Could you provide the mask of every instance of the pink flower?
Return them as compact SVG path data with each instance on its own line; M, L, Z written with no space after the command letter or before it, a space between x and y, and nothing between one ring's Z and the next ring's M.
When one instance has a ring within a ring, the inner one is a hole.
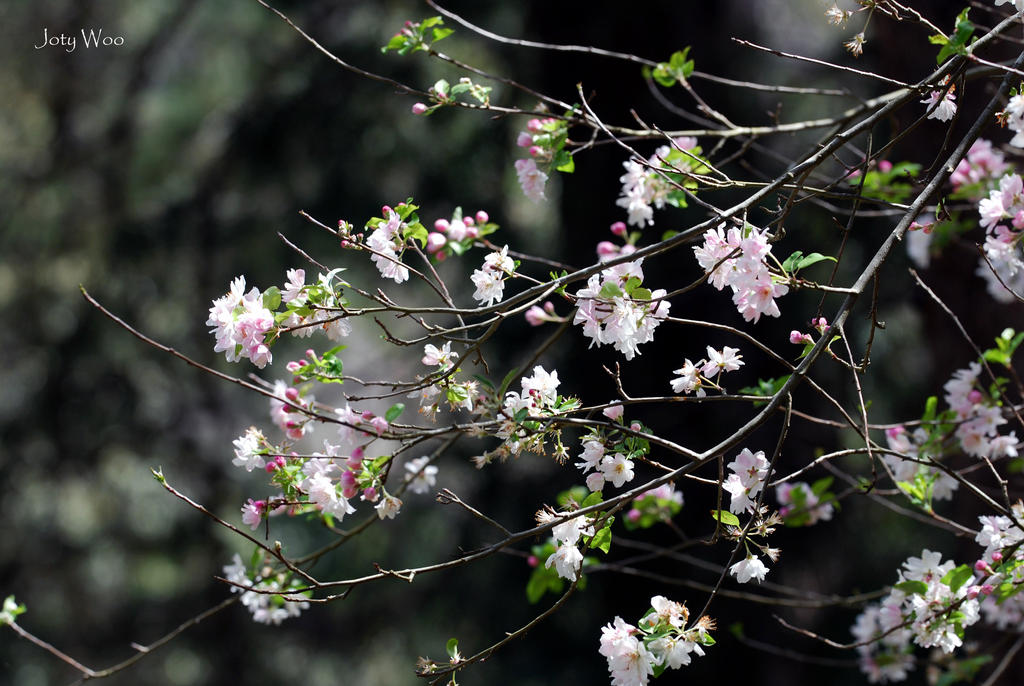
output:
M624 407L620 402L615 402L603 410L602 414L609 419L613 421L618 421L623 415L624 411Z
M539 170L534 160L530 159L520 159L515 162L515 167L517 172L518 180L523 191L526 196L535 202L538 202L544 198L544 188L548 177L545 173Z

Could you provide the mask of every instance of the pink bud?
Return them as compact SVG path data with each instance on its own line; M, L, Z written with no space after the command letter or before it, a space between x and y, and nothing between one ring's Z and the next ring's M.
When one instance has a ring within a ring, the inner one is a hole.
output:
M983 396L981 392L976 389L972 389L967 395L967 400L973 404L978 404L983 400Z
M537 567L539 563L539 559L534 555L530 555L527 559L527 564L531 567Z
M437 261L441 262L448 258L447 257L447 253L443 252L439 252L434 255L434 256Z
M300 371L304 365L304 362L289 361L286 365L286 370L294 374Z
M980 593L981 589L978 585L973 585L967 588L967 597L972 600L977 598Z
M616 421L622 417L624 412L624 406L620 403L616 402L603 410L602 414L606 417L614 421Z
M535 145L530 147L528 151L531 157L537 157L543 153L543 148Z
M274 462L279 466L277 467L284 468L286 465L286 461L284 457L279 455L274 458Z
M370 422L377 432L378 436L387 431L389 427L388 423L384 417L374 417Z
M265 468L266 473L272 473L278 469L278 464L273 461L266 463Z
M351 454L346 460L346 465L349 469L353 470L357 470L361 469L362 465L362 461L361 457L357 457Z
M307 349L305 352L306 357L310 358L311 359L315 359L315 351L312 349Z
M436 232L432 232L428 234L426 249L428 253L432 254L437 252L439 250L446 244L447 240L443 234Z
M478 227L474 226L469 226L466 231L466 237L469 238L474 239L479 236L479 231Z
M991 556L994 562L998 562L1002 561L1003 557L1003 554L999 551L994 551Z
M893 166L892 162L887 160L883 160L878 162L878 170L884 173L886 173L892 170Z
M538 119L535 118L528 121L527 125L527 129L532 132L539 132L542 128L542 122Z
M796 344L813 343L813 339L809 334L805 334L795 330L790 332L790 343Z
M297 402L299 399L299 390L293 387L291 387L286 389L285 394L286 399L292 402Z
M360 460L364 460L364 449L362 446L358 446L354 448L351 454L352 457Z
M382 217L386 217L391 211L391 207L387 205L383 205L382 208L381 213Z
M525 317L530 326L541 326L546 320L545 311L539 307L534 305L525 312Z
M463 218L463 223L468 227L473 226L475 223L474 218L470 216L468 216Z
M890 438L895 438L904 433L905 431L904 427L900 426L887 428L886 431L886 435Z
M428 109L427 105L421 102L417 102L411 107L413 115L421 115L425 113Z
M626 236L628 231L627 227L625 223L621 221L616 221L610 226L610 230L614 235L622 237Z
M618 254L620 249L617 245L609 241L602 241L597 244L596 251L599 257L610 257Z
M641 424L637 422L633 422L630 426L630 429L635 432L639 432L643 429Z
M990 566L985 560L981 559L975 562L974 568L975 570L981 573L988 573Z
M363 500L371 502L376 502L378 498L378 494L377 489L371 486L364 489L362 496Z
M486 224L489 220L489 216L487 212L483 210L479 210L475 216L477 223L482 224Z
M434 225L435 230L441 233L446 233L449 228L449 221L443 218L435 220Z
M629 510L627 514L628 519L633 522L637 522L641 517L643 513L639 510L635 508Z
M261 500L257 500L253 502L254 508L261 513L265 511L267 505L266 501Z
M636 246L631 244L627 244L621 247L620 254L621 256L625 256L629 255L633 253L637 250Z
M370 411L368 410L361 413L361 418L365 421L369 421L373 419L375 415Z
M350 487L356 484L356 477L354 473L350 470L346 470L341 473L340 481L341 485L346 488Z
M546 301L543 305L544 311L550 314L554 314L554 305L550 301Z
M991 595L995 590L994 585L986 583L982 584L979 590L982 595Z
M533 142L533 136L526 132L519 132L517 139L517 146L526 148L531 146Z

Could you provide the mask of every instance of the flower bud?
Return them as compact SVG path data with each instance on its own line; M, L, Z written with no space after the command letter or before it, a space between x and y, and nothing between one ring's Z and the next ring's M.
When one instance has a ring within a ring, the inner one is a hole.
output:
M421 115L425 113L428 109L427 105L421 102L417 102L412 106L411 110L414 115Z
M448 232L449 226L449 221L443 218L435 220L434 224L434 228L437 232L444 233Z
M475 216L477 223L482 224L486 224L489 220L489 216L487 212L483 210L479 210Z
M622 237L626 236L628 231L627 227L625 223L621 221L617 221L610 225L610 232L617 236Z

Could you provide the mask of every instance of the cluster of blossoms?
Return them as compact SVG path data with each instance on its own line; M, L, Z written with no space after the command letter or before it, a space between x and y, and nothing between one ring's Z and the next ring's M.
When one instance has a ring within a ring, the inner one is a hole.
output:
M1018 174L1008 174L1000 177L998 189L989 191L989 196L978 203L981 227L988 229L983 251L991 267L982 260L977 273L987 280L989 293L999 302L1010 302L1024 294L1024 261L1021 254L1021 238L1024 233L1024 184ZM1009 219L1010 227L1003 223Z
M474 216L463 216L461 207L457 207L450 220L442 218L435 220L432 231L427 234L425 248L439 263L451 255L461 255L470 248L475 240L497 230L497 225L490 222L489 214L483 210L478 210Z
M788 293L788 287L775 279L768 267L767 261L772 249L768 241L768 230L760 231L749 225L743 229L731 228L726 231L720 226L705 232L703 245L694 247L694 253L700 266L709 274L709 283L720 291L727 286L733 291L733 302L746 321L757 322L762 314L774 317L780 316L780 311L774 299Z
M422 363L437 369L427 378L438 378L435 383L425 385L410 393L407 397L419 399L420 405L419 412L432 420L436 419L442 394L453 411L460 408L473 412L478 385L477 381L456 382L453 378L451 372L459 355L451 350L451 342L446 342L439 348L432 344L425 344ZM417 375L417 379L423 378Z
M674 484L668 483L642 493L634 499L623 521L627 529L648 528L658 522L667 522L681 510L684 500L682 492L675 489Z
M716 388L721 388L718 382L722 374L737 370L744 364L738 349L725 346L720 352L707 345L707 358L702 360L695 364L686 357L683 367L673 371L678 377L671 379L670 383L674 393L695 394L697 398L706 396L705 386Z
M704 656L703 647L713 645L715 641L708 633L716 628L714 620L704 615L687 628L689 613L685 605L660 596L651 597L651 607L634 627L618 617L602 629L599 652L607 659L612 686L645 686L651 676L658 677L667 669L676 669L690 664L693 655Z
M246 357L261 369L273 360L266 336L275 333L275 316L264 304L264 297L256 287L245 293L245 276L240 276L232 281L229 293L213 301L206 324L213 327L210 332L216 336L214 352L225 352L226 360L234 362Z
M957 370L944 386L944 399L950 408L933 421L926 423L911 432L899 425L886 430L888 448L908 457L889 455L882 457L898 483L912 484L916 481L927 483L931 498L938 500L950 499L958 486L958 482L939 468L920 463L937 460L949 449L944 445L951 432L959 450L974 457L995 459L1017 456L1019 442L1014 432L998 434L999 427L1007 423L999 403L988 394L979 380L982 368L979 363L971 363L968 368Z
M304 269L289 269L287 279L282 288L273 287L262 293L255 287L245 293L245 277L240 276L232 281L229 293L213 301L207 322L216 340L214 352L225 352L226 360L234 362L246 357L261 369L272 362L270 346L281 331L290 331L294 336L308 337L318 330L323 331L331 341L337 341L351 333L351 326L344 314L345 300L333 285L336 273L320 274L316 283L306 285ZM274 312L282 303L285 307L281 313Z
M309 608L309 603L305 601L285 599L285 596L294 597L289 591L305 585L296 579L289 579L285 574L275 575L268 566L260 574L250 577L246 566L239 555L235 554L232 563L223 567L224 578L231 583L231 592L241 594L241 602L252 614L253 620L259 623L278 625L287 618L297 616L304 610ZM297 594L309 596L309 592ZM276 595L267 591L281 593Z
M970 364L968 368L957 370L952 377L944 386L945 395L944 399L959 421L955 435L965 453L977 457L989 457L995 459L1008 456L1016 458L1018 441L1014 432L1004 435L998 434L998 427L1008 422L1002 415L1002 408L984 389L978 378L981 372L981 365L975 362Z
M631 360L638 352L639 345L653 340L654 330L669 315L670 303L664 299L667 293L664 289L650 290L642 287L643 278L642 259L611 267L591 276L586 287L576 292L578 307L573 323L582 325L583 333L595 344L602 345L609 344L624 355L626 360Z
M1005 160L1003 153L993 147L991 141L979 138L972 145L965 158L961 160L950 177L950 181L955 192L965 192L972 187L976 187L979 191L977 199L984 195L983 191L989 190L1006 171L1008 166Z
M668 201L685 206L685 200L679 199L680 187L688 185L680 182L680 171L686 171L695 166L705 169L703 164L694 157L701 152L694 137L682 137L674 140L672 146L661 146L646 163L631 159L623 163L626 173L619 178L623 188L615 204L627 210L627 222L631 225L641 227L653 225L653 207L661 210ZM679 154L683 151L690 151L690 156Z
M517 266L515 261L508 256L508 245L499 250L486 255L482 268L474 271L471 278L476 289L473 295L479 304L489 306L502 300L505 281L506 277L513 277Z
M788 520L792 516L798 516L801 523L807 527L821 521L830 521L834 513L834 505L830 502L823 502L819 495L811 485L805 482L781 483L776 488L776 498L781 506L779 515Z
M567 398L559 395L557 389L560 383L557 371L547 372L542 366L536 365L531 376L521 377L521 392L508 391L505 395L499 415L500 426L494 435L504 441L499 448L473 459L479 469L497 458L504 460L510 455L518 456L524 450L538 454L544 454L545 438L552 432L556 440L555 455L559 462L567 458L566 448L562 445L560 430L550 428L545 422L534 421L541 418L551 417L579 407L579 401L574 398Z
M401 261L401 255L405 247L405 239L404 230L406 226L399 214L386 205L383 209L385 221L380 222L366 239L366 246L372 251L371 260L375 265L383 278L391 279L399 284L409 279L409 270Z
M924 550L920 558L912 557L903 563L898 582L880 603L870 605L858 617L851 630L858 642L865 644L858 646L860 667L872 683L904 680L914 663L910 641L924 648L936 647L948 654L963 644L963 630L980 619L978 595L983 591L973 584L973 572L965 565L957 567L953 561L942 562L940 553Z
M982 527L974 540L986 548L981 558L975 565L975 570L985 575L979 590L984 597L981 608L986 622L1004 630L1024 631L1024 596L1019 591L1024 585L1024 551L1019 547L1024 540L1024 531L1009 516L979 516ZM1010 508L1017 523L1024 522L1024 504L1019 501Z
M564 120L550 117L545 119L533 118L527 122L526 130L519 133L517 139L517 146L526 149L530 157L515 161L515 167L520 185L525 195L536 203L544 198L544 189L549 176L542 168L549 170L554 169L567 172L573 171L574 165L572 158L565 149L568 137L568 126Z
M558 576L570 581L574 581L578 578L584 559L583 553L579 549L579 544L584 542L582 538L590 539L595 535L594 520L588 516L577 516L552 527L551 532L557 546L556 551L547 558L544 564L545 568L551 568L553 564ZM558 518L558 514L547 508L537 512L536 520L539 525L547 524Z
M724 480L723 489L731 494L730 511L736 514L747 512L752 513L755 508L755 499L762 490L767 476L769 464L763 451L751 452L747 447L727 466L732 473Z
M634 421L629 424L629 432L616 429L607 433L601 430L597 430L580 438L583 450L579 456L580 462L574 463L586 477L586 486L592 492L601 492L608 482L618 488L633 480L634 476L634 460L644 457L649 450L649 443L635 434L645 432L645 427L639 422ZM604 409L602 414L613 421L621 424L624 411L622 404L616 403Z

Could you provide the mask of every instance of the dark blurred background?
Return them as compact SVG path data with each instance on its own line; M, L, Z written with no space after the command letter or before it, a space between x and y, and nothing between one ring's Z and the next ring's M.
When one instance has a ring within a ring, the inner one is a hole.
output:
M512 165L525 118L495 118L444 109L428 119L409 114L414 99L340 69L257 2L12 0L0 6L2 223L0 251L0 344L10 361L0 369L0 589L29 606L22 625L95 669L115 663L229 595L212 577L245 545L160 489L149 469L160 466L170 482L233 523L243 500L263 493L263 478L230 467L231 441L253 423L267 425L267 403L146 346L83 302L78 284L141 331L205 363L242 376L254 369L218 360L204 324L209 304L238 273L262 288L283 282L286 267L306 266L275 234L281 232L321 260L376 279L297 213L303 209L329 225L344 217L359 226L384 204L416 197L424 220L485 208L503 228L497 242L584 266L621 212L615 205L624 153L608 144L578 156L576 175L552 179L546 204L534 205L519 194ZM471 653L527 622L535 611L522 594L530 570L521 556L503 555L451 573L359 588L343 601L315 607L280 627L257 626L240 606L221 612L113 679L110 684L300 683L305 685L413 683L416 656L442 657L449 635ZM742 125L828 116L884 91L885 85L739 47L733 36L914 81L935 65L924 31L874 19L859 63L841 50L862 19L841 30L825 24L823 0L732 0L709 3L509 3L460 1L449 8L501 34L560 43L589 44L660 60L689 44L699 71L765 83L852 89L852 98L807 97L730 88L695 79L702 96ZM767 579L818 593L851 593L892 583L898 563L927 546L970 561L974 545L851 497L835 522L776 534L785 555ZM702 607L707 595L688 587L596 573L565 610L460 679L460 683L606 684L606 663L597 653L600 626L618 614L634 622L655 593ZM809 611L722 601L710 609L719 622L719 646L661 683L751 677L764 684L863 683L850 652L832 651L779 627L771 613L846 642L856 608ZM866 386L876 421L909 419L973 353L934 306L911 287L902 253L884 269L879 312L888 329L877 338ZM630 126L633 116L665 128L689 127L652 98L636 64L498 45L456 26L442 51L571 102L577 81L605 120ZM280 3L295 22L348 62L422 88L459 73L421 56L381 55L379 48L407 20L431 16L430 7L409 0ZM316 566L321 579L446 559L494 538L462 515L410 495L403 515ZM513 528L526 527L529 514L579 478L535 456L476 473L465 459L493 445L469 441L441 461L440 482ZM925 273L980 341L988 341L1021 312L991 305L967 244L953 247ZM634 395L666 393L671 369L735 339L666 325L623 372ZM785 318L744 327L725 294L703 289L673 303L672 315L716 318L779 344L817 312L818 297L793 293L781 302ZM572 330L541 362L560 371L564 390L592 403L613 397L613 385L593 369L622 359L608 348L585 351L580 332ZM647 410L637 416L669 437L701 449L728 435L738 414L718 404L708 408ZM29 686L71 682L74 670L0 629L0 682ZM384 348L365 321L349 342L345 370L371 378L417 372L417 356ZM785 168L773 154L802 154L819 133L771 138L728 172L753 180ZM808 207L787 226L794 248L834 253L840 231L832 214ZM804 425L793 431L780 465L788 470L853 439ZM858 220L839 273L855 275L896 220ZM487 350L499 377L547 334L510 321L508 335ZM686 250L645 264L650 287L678 288L697 276ZM74 34L85 28L125 38L122 46L35 49L44 32ZM932 162L939 123L903 139L889 158ZM330 539L297 523L276 521L273 533L296 555ZM663 560L646 568L678 583L714 583L715 575L681 560ZM678 521L688 536L708 534L707 504L695 494ZM660 212L654 232L690 226L706 217L699 208ZM843 370L823 364L815 376L855 408ZM936 23L949 29L961 2L914 3ZM275 348L276 363L261 375L272 381L305 345ZM960 94L963 111L982 106L992 90L981 83ZM874 132L882 138L920 115L917 110L898 113ZM737 622L768 650L740 646L727 628ZM536 103L498 85L494 101L529 108ZM748 366L737 384L753 384L764 361L746 349ZM751 437L752 448L771 450L777 424ZM970 524L974 505L958 501L941 507ZM466 284L471 262L445 265L445 274ZM860 307L849 328L862 342L867 309ZM665 97L693 112L692 102L677 88ZM727 207L741 196L707 193L708 200ZM728 552L722 547L699 554L722 563ZM974 9L979 24L993 25L993 15ZM820 408L814 397L801 392L796 401ZM814 657L795 660L770 646ZM716 154L720 160L738 148L732 142ZM640 537L664 542L665 531Z

